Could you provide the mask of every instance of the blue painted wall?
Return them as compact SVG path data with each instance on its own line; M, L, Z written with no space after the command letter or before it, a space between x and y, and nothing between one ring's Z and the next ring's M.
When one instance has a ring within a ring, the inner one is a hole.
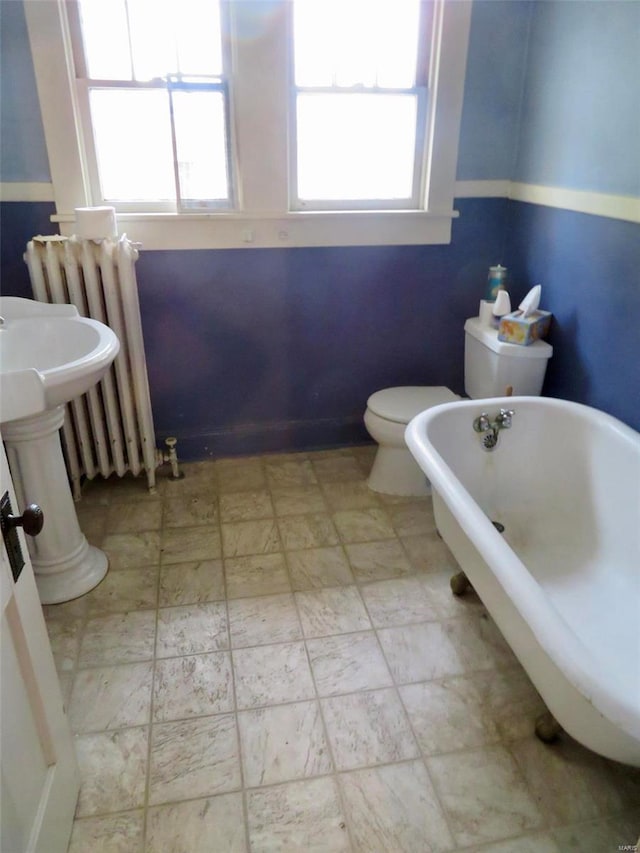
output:
M591 0L535 2L532 15L525 89L522 107L517 161L513 180L624 195L640 196L640 3L617 0L598 2Z
M23 3L16 0L3 0L0 4L0 128L2 136L0 148L0 182L50 182L50 174L32 60L28 45L28 38Z
M137 268L156 428L162 433L177 434L187 455L329 445L367 439L361 419L370 393L393 384L445 384L461 393L463 382L463 319L476 313L488 266L503 252L507 205L503 199L464 201L451 246L429 247L324 248L142 253Z
M537 2L533 8L515 180L615 194L640 195L640 2L562 2ZM510 203L506 258L515 278L517 298L533 284L543 284L543 306L555 314L550 340L555 348L543 392L600 407L640 431L640 225L622 221L526 204Z
M474 0L467 65L457 173L458 180L492 180L512 178L516 161L519 129L520 108L525 78L528 37L533 4L530 0Z
M640 429L639 227L627 223L502 200L459 200L460 218L454 222L451 246L142 252L138 273L154 413L158 435L178 434L183 458L222 453L319 446L365 439L360 420L368 393L391 384L432 383L462 391L463 320L476 312L488 266L500 258L512 267L514 302L533 284L542 282L544 305L555 313L551 342L555 347L544 392L597 405ZM609 192L636 192L638 94L640 75L632 75L638 57L632 35L640 3L480 0L474 5L458 169L458 179L512 179ZM25 37L21 3L3 0L3 97L7 89L5 40L13 52L11 91L24 90L21 97L3 98L3 181L37 181L49 178ZM2 204L2 292L29 295L28 279L21 255L32 234L54 231L48 220L51 204Z

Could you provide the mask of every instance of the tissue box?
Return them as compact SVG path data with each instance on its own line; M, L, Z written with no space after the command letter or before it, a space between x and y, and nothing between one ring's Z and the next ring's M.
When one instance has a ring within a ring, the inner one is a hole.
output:
M500 321L497 338L501 341L525 346L529 345L540 339L544 338L549 332L552 314L548 311L537 310L525 318L519 310L503 316Z

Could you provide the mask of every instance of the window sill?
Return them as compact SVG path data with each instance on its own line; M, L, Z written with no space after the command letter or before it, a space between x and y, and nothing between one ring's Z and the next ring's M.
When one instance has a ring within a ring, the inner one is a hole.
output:
M148 250L309 247L314 246L399 245L427 245L448 244L451 239L451 221L459 215L456 211L441 212L404 211L346 211L271 213L252 215L236 213L149 214L131 213L117 215L118 230ZM59 223L61 233L66 236L73 234L75 220L73 215L53 215L50 221Z

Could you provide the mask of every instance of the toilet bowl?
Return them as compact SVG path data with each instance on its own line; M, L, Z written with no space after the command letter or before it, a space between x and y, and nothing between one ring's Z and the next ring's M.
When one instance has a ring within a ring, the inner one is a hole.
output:
M400 386L377 391L369 397L364 417L364 423L370 435L379 445L368 481L369 488L380 493L402 496L421 496L431 494L430 484L405 445L404 433L409 421L419 413L431 407L461 398L445 386ZM516 396L538 396L541 392L548 361L553 351L549 344L541 340L526 346L500 341L497 329L488 326L478 317L467 320L465 324L465 392L472 400L505 395L508 386Z
M406 446L404 434L407 425L414 416L431 407L461 399L454 392L443 386L404 386L384 389L376 392L369 397L364 417L364 423L370 435L379 445L368 480L369 489L382 493L403 496L422 496L430 494L430 484Z

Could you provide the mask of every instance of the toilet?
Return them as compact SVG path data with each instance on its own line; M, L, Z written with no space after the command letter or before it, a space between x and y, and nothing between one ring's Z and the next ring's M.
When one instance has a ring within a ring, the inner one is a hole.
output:
M407 425L414 416L430 407L459 400L459 396L445 386L400 386L377 391L369 397L364 417L364 423L370 435L379 445L368 480L369 489L380 493L402 496L421 496L430 494L430 484L405 445L404 434ZM469 398L478 399L503 396L510 385L514 395L538 396L541 391L548 362L554 349L542 340L526 346L498 341L498 330L481 322L479 317L467 319L465 326L465 358L464 365L465 391Z

